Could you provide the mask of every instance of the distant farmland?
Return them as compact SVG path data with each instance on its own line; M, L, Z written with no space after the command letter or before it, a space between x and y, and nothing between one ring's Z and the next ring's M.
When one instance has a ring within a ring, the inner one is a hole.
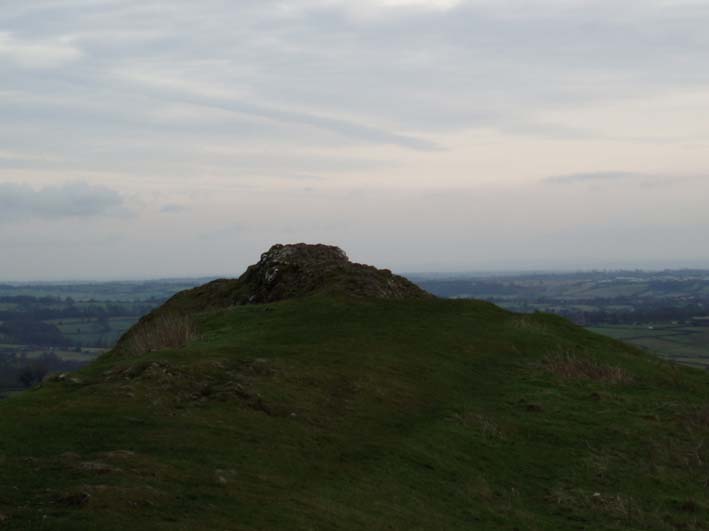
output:
M690 326L675 324L658 324L654 325L613 325L588 327L592 331L627 342L651 351L666 359L701 368L709 368L709 326Z

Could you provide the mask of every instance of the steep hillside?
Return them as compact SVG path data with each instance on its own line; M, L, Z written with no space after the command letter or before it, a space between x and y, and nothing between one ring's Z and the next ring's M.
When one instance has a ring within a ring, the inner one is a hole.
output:
M222 281L179 295L141 325L147 331L173 322L183 347L111 352L79 374L51 379L35 390L0 403L0 529L367 530L514 530L638 530L709 529L709 403L709 377L698 370L676 367L552 316L512 314L485 302L434 299L389 273L341 262L315 265L304 274L302 262L286 268L281 285L263 283L265 267L253 266L237 281Z

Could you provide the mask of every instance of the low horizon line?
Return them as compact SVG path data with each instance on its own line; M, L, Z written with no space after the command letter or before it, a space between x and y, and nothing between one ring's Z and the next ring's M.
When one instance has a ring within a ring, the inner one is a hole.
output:
M684 272L688 271L709 273L709 266L699 267L673 267L651 268L629 267L561 268L497 269L443 270L393 271L397 274L405 277L444 276L466 276L483 275L487 276L502 275L510 276L515 275L571 274L606 273L651 273ZM0 279L0 286L45 285L107 283L166 282L174 282L200 280L233 279L238 279L242 275L209 274L205 275L201 274L192 276L188 275L144 277L113 277L41 279L21 280Z

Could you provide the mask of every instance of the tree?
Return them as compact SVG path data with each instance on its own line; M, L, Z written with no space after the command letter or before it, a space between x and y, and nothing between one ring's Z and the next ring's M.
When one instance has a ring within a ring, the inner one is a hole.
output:
M27 366L20 370L18 376L18 380L23 386L27 388L31 387L34 382L35 375L31 367Z
M28 388L37 383L40 383L48 373L49 369L47 360L52 356L49 355L44 355L42 359L37 360L21 369L18 375L18 380L24 387Z

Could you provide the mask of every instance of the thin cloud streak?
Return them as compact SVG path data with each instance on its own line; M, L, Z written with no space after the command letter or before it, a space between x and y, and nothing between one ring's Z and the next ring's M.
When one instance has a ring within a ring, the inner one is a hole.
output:
M187 82L183 84L179 80L155 78L151 79L120 71L115 74L117 78L149 88L163 89L162 97L165 98L165 90L169 91L171 101L226 111L284 123L318 128L350 138L374 143L395 145L416 150L430 151L441 149L435 142L404 134L398 134L379 128L355 122L312 113L301 112L256 104L237 99L229 98L225 95L221 96L212 88L205 88L206 93L201 93L195 84ZM182 85L184 90L176 90Z
M552 176L545 178L544 181L551 184L572 184L587 183L610 182L633 180L640 180L649 179L648 175L639 174L630 172L611 171L605 172L598 172L578 173L566 175Z
M590 184L594 185L605 184L633 184L645 186L676 185L683 184L687 184L707 181L707 177L699 175L665 175L624 171L600 171L598 172L583 172L565 175L551 176L543 179L543 183L555 185L567 185Z

